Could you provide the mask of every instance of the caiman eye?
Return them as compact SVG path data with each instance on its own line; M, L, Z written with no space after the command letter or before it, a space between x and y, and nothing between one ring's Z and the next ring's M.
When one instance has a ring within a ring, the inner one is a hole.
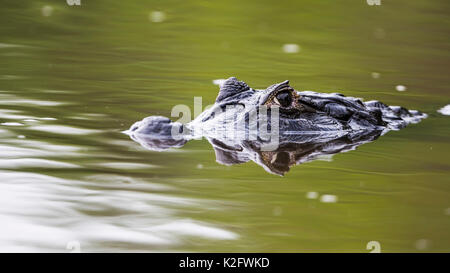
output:
M276 103L277 103L283 107L288 107L291 105L292 101L292 97L290 92L279 92L274 99Z

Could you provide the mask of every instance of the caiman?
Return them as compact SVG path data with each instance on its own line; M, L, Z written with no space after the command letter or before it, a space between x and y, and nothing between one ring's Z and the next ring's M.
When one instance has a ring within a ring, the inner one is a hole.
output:
M309 91L297 91L289 85L289 81L274 84L263 90L254 89L232 76L222 84L214 105L203 112L191 122L184 124L173 122L168 118L159 116L151 116L135 123L126 132L133 139L148 149L161 151L170 148L182 147L188 140L200 137L206 137L216 151L216 158L219 163L228 165L242 163L251 160L261 165L269 172L282 175L289 170L290 166L353 149L362 144L373 140L390 130L398 130L411 123L417 123L428 115L416 110L411 110L398 106L389 106L377 100L367 101L337 93L320 93Z

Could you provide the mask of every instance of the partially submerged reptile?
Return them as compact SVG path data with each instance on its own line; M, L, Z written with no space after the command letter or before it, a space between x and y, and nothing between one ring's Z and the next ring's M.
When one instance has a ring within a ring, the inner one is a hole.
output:
M163 150L173 147L181 147L190 139L206 136L216 151L217 162L224 164L236 164L252 160L261 165L269 172L281 175L288 171L291 166L332 154L353 149L361 144L374 140L379 136L390 130L398 130L410 123L417 123L427 115L416 110L408 110L399 106L389 106L378 101L363 102L360 98L349 97L336 93L329 94L294 90L287 81L272 85L263 91L250 88L247 84L232 77L223 83L214 105L202 113L193 121L185 125L160 116L151 116L135 123L127 132L132 138L146 148L153 150ZM253 136L252 129L260 129L264 124L272 134L275 128L277 133L271 135L269 140L257 133ZM273 141L276 136L276 145L271 149L264 148L268 141ZM260 115L266 109L267 116ZM273 117L272 113L278 113Z

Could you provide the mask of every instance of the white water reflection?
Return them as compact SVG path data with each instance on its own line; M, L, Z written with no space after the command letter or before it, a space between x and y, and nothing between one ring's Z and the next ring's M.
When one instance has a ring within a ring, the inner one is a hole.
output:
M73 135L84 135L93 134L101 132L100 130L89 129L79 128L71 126L63 125L35 125L37 126L33 126L29 127L29 129L34 130L52 133L58 134Z
M57 155L54 151L48 150L44 150L32 148L20 147L11 146L2 144L0 144L0 150L2 151L0 155L0 158L17 158L38 157L48 157ZM66 157L81 156L81 154L77 153L68 153L63 155Z
M62 162L58 161L50 160L35 158L21 158L17 159L0 159L0 168L5 169L28 168L32 167L35 168L76 168L81 167L75 164Z
M99 150L98 143L104 141L90 136L104 131L67 124L58 124L58 119L51 116L36 116L14 109L1 109L0 116L4 129L0 129L0 175L1 179L0 190L0 252L13 251L45 251L66 252L67 243L71 241L79 241L84 251L143 250L148 251L181 247L189 237L211 240L230 240L238 238L237 234L207 223L180 216L191 209L214 208L216 201L198 200L171 195L177 188L159 183L151 183L148 179L110 173L113 172L149 170L160 166L154 164L133 162L133 158L122 154L106 153ZM0 104L44 107L65 105L64 102L25 99L2 91ZM56 144L36 139L35 132L43 132L51 138L61 139L64 143ZM92 167L105 169L93 175L77 175L76 170L87 170ZM88 120L105 118L105 115L91 113L78 115ZM58 170L64 178L38 173L41 169L46 172ZM114 140L118 143L107 144L113 146L127 146L129 142ZM79 164L64 162L74 157L80 158ZM76 143L79 138L86 143L79 145L68 144L67 141ZM34 169L39 171L23 172L28 169Z
M30 116L21 114L22 112L17 110L1 109L0 110L0 118L3 119L15 119L17 120L33 118Z
M3 138L10 137L14 134L10 131L5 129L0 128L0 138Z
M55 101L40 100L36 99L24 98L18 95L12 94L13 91L1 91L0 98L0 105L18 105L22 106L26 105L41 106L58 106L67 104L67 103Z
M23 126L24 124L16 122L2 122L4 123L0 123L0 125L7 126Z
M46 106L59 106L64 104L62 103L51 101L37 100L31 99L24 99L17 97L8 96L0 101L0 105L25 105Z
M25 47L27 46L17 44L1 43L0 44L0 49L5 48L16 48Z
M88 177L89 180L69 180L35 173L0 171L0 175L6 182L0 183L0 221L4 224L0 225L0 251L49 251L64 252L67 242L75 240L80 242L85 252L91 249L109 251L114 243L131 245L135 244L135 249L150 251L161 247L182 245L184 239L189 237L216 240L236 240L239 236L233 232L202 222L177 216L177 210L193 208L214 207L214 201L199 201L182 197L175 197L170 194L170 187L155 187L150 183L138 183L134 188L124 184L118 185L114 176L103 176ZM114 186L99 181L112 179ZM131 247L123 249L118 246L116 250L127 250ZM106 241L110 246L103 246Z
M57 155L62 155L65 157L84 156L81 152L82 148L77 146L71 145L62 145L52 144L42 141L33 140L27 139L22 139L14 139L2 140L0 144L0 150L2 151L0 154L0 158L18 158L41 157L49 157Z
M438 110L437 112L441 113L443 115L450 115L450 104L448 105L447 105Z
M96 164L97 166L115 169L138 169L157 168L158 166L150 164L145 164L129 162L107 162L105 163L100 163Z

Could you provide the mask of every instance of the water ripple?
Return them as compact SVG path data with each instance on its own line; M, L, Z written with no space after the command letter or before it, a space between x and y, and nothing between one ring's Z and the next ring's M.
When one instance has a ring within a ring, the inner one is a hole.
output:
M28 129L57 134L74 135L84 135L93 134L101 132L100 130L89 129L73 127L74 126L60 125L36 125L28 128Z
M0 251L52 251L63 252L68 242L75 240L87 251L92 247L99 250L104 242L128 244L127 250L132 245L137 249L144 249L148 250L169 245L174 246L181 244L184 236L214 240L233 240L239 237L236 233L203 222L177 216L177 209L193 207L199 208L214 206L214 202L202 201L181 197L176 197L159 191L170 191L170 187L155 188L153 184L148 187L143 183L139 183L139 187L134 186L116 185L120 178L112 175L89 177L85 180L69 180L41 174L21 172L0 171L0 176L8 182L0 184L0 220L5 224L0 226ZM113 185L104 184L109 178L113 179Z

